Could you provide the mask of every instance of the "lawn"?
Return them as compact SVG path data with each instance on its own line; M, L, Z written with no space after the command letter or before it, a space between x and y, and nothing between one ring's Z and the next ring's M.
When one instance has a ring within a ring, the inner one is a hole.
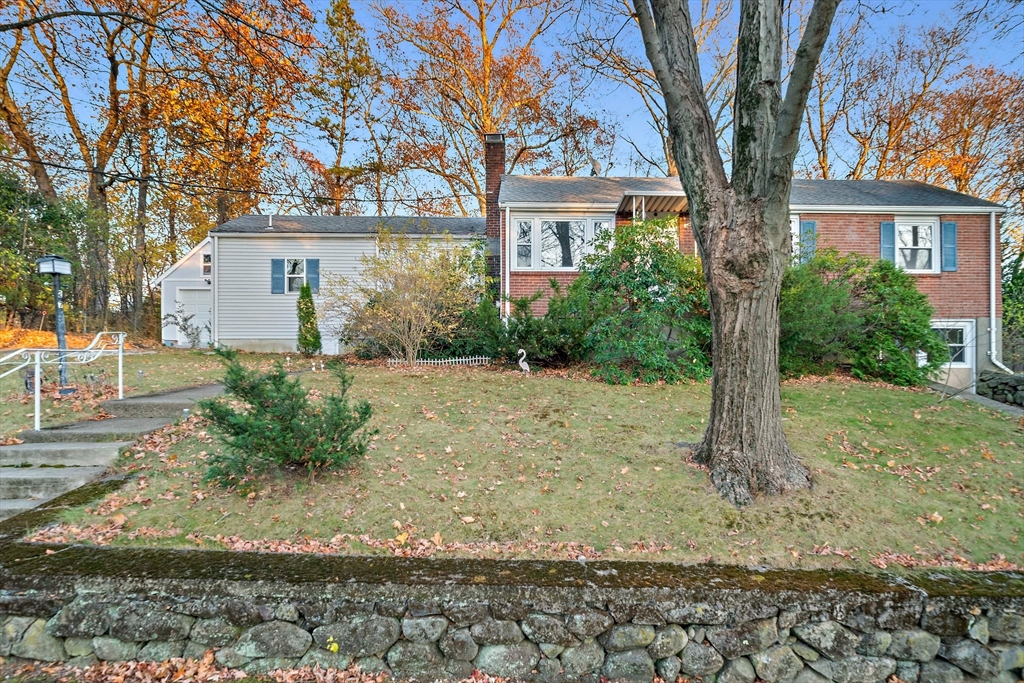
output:
M203 462L220 445L195 421L163 433L125 454L117 469L141 475L104 501L64 513L60 525L39 531L34 539L202 548L427 555L470 554L487 557L590 557L801 566L877 567L951 562L999 567L1022 564L1024 432L1021 422L966 401L943 400L933 393L836 379L787 383L783 389L784 421L791 445L813 472L813 489L736 509L724 502L710 486L706 472L688 462L685 443L699 440L711 398L708 385L613 386L562 376L479 369L392 370L358 366L354 393L371 401L379 434L365 459L344 470L311 478L300 472L269 475L242 493L202 483ZM329 392L336 382L328 373L306 373L302 380L312 391Z

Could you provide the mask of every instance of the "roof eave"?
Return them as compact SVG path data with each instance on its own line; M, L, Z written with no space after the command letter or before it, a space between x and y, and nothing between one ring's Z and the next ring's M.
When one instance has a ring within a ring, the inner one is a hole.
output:
M997 205L987 207L981 206L945 206L895 205L872 206L862 205L830 205L790 204L790 212L827 213L880 214L974 214L1005 213L1007 208Z
M501 209L532 209L549 210L556 209L579 210L604 211L615 211L618 206L618 202L612 203L575 203L553 202L503 202L499 201L498 207Z
M160 286L165 279L173 272L185 261L202 249L202 247L210 242L210 238L208 235L181 258L168 268L159 276L154 281L152 287Z
M310 232L302 231L270 230L265 229L258 231L237 231L227 232L211 231L211 235L219 237L228 236L235 237L239 236L252 237L310 236L362 237L373 237L377 235L378 231L367 232L314 231ZM448 235L454 238L472 238L485 235L483 231L476 233L454 233L446 231L428 232L404 233L411 237L430 235Z

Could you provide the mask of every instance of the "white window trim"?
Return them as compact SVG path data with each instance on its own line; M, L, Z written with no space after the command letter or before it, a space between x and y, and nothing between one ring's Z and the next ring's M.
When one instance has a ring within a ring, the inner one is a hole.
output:
M308 257L284 257L285 265L285 295L293 295L298 296L300 292L298 291L290 291L288 287L289 280L297 278L300 276L290 276L288 273L288 262L292 260L303 260L303 265L302 284L307 284L308 268Z
M208 277L212 276L212 253L208 252L203 252L200 257L201 273L202 277ZM206 264L205 260L208 256L210 258L210 262Z
M579 272L579 265L572 267L544 267L540 265L540 230L541 222L546 221L584 221L584 255L593 253L593 244L595 237L595 223L606 222L613 230L615 225L615 214L598 216L572 215L549 215L517 216L513 214L508 221L507 235L509 262L511 272L539 272L543 273L574 272ZM531 266L518 266L518 225L519 221L532 221L531 252Z
M895 263L908 274L941 274L941 232L940 217L932 215L919 216L905 215L894 216ZM932 269L912 269L904 268L900 263L899 228L901 224L915 224L922 225L930 222L932 226L932 245L931 249L932 255L931 261Z
M800 224L800 216L797 214L791 214L789 219L790 223L791 243L791 249L790 256L793 258L797 258L801 255L800 235L801 237Z
M965 362L950 362L944 365L943 368L950 369L969 369L974 367L975 359L976 333L976 321L972 319L934 319L930 322L932 328L952 329L957 328L963 329L964 333Z

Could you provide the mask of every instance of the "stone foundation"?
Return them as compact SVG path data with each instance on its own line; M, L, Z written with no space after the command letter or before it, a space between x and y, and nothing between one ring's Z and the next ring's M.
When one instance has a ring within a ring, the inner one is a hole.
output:
M175 657L200 657L213 649L217 663L255 673L306 665L384 671L401 680L460 679L474 672L540 682L700 678L718 683L882 683L893 675L909 683L1013 682L1021 678L1024 661L1024 575L1013 573L966 574L936 570L901 577L854 572L766 570L664 563L466 560L323 556L35 545L16 541L13 535L59 511L59 500L43 511L17 517L0 525L0 656L86 665L102 660L162 660Z

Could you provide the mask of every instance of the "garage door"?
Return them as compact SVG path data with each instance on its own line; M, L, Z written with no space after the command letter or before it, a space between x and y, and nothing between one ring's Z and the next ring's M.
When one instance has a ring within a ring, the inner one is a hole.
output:
M210 340L210 333L212 321L212 297L210 289L188 289L178 288L177 293L177 302L185 316L192 315L191 324L201 330L201 345L205 346ZM188 341L183 332L179 328L178 335L178 344L188 346Z

